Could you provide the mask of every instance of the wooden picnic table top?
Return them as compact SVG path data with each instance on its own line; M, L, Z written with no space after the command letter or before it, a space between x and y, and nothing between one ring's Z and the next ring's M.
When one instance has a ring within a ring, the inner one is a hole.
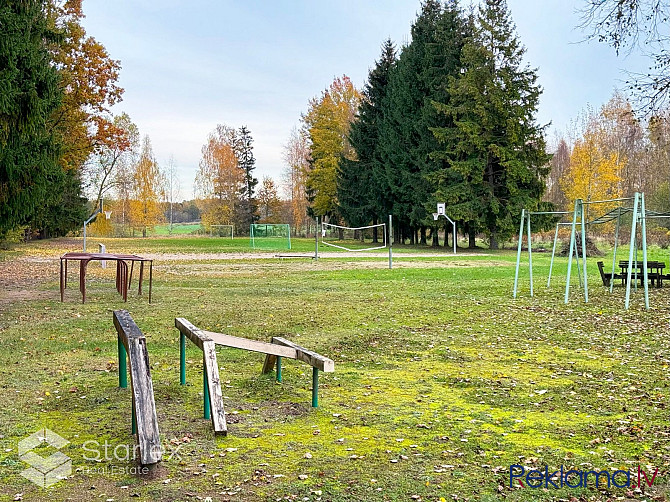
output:
M101 253L68 252L61 256L61 259L76 260L117 260L140 261L154 261L151 259L145 258L137 255L129 254Z

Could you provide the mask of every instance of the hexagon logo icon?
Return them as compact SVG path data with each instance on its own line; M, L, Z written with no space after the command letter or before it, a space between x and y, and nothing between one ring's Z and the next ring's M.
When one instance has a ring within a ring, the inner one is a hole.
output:
M69 444L69 441L59 435L48 429L44 428L36 432L25 438L18 443L18 451L20 459L30 465L29 468L21 472L22 476L43 488L47 488L60 481L67 478L72 472L72 466L71 459L66 455L59 451L56 452L47 457L43 457L34 451L37 447L49 446L58 450Z

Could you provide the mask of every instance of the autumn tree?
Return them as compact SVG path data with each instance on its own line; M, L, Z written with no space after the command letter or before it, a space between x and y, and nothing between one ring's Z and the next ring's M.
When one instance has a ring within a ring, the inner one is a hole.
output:
M63 182L64 175L57 162L60 151L57 140L48 124L49 118L60 106L62 95L57 71L50 62L48 43L54 39L54 33L48 26L44 10L44 0L5 0L0 6L0 90L0 194L0 239L16 227L27 224L36 215L37 209L47 201L58 198L58 193L52 189Z
M164 181L158 164L155 159L149 137L145 136L143 140L141 152L133 173L133 179L132 198L130 202L130 219L134 228L141 229L144 238L147 234L147 230L152 228L162 220L162 212L160 208L160 202L164 195Z
M244 170L240 169L235 149L237 140L236 130L224 125L218 125L215 131L210 134L206 143L202 148L202 154L195 182L196 193L199 200L199 206L202 212L202 222L207 227L213 224L235 224L235 217L239 210L244 192L247 187Z
M245 229L256 220L257 205L255 195L255 188L258 183L258 179L254 177L255 164L256 160L253 153L253 139L249 130L246 126L241 126L238 131L235 143L234 148L238 163L238 167L243 171L244 179L244 185L242 193L241 202L235 218L237 227L241 229Z
M167 208L167 214L166 218L169 223L169 233L171 236L174 217L174 205L177 199L180 195L181 186L174 158L171 154L164 171L165 189L165 193Z
M565 138L561 136L557 140L557 144L550 163L550 172L547 178L547 185L546 200L552 203L555 207L560 208L564 207L568 203L561 187L561 180L565 173L569 168L570 162L571 148Z
M335 78L329 87L320 96L310 100L308 112L302 117L304 129L309 139L310 156L309 161L310 166L306 176L305 187L309 203L309 212L315 216L326 216L337 222L340 217L337 195L337 180L338 166L341 158L352 159L355 154L348 140L350 125L354 119L360 100L360 94L348 77Z
M277 187L273 179L265 175L262 180L261 186L258 192L258 202L260 213L260 222L265 223L280 223L280 214L282 203L278 195Z
M282 186L289 206L288 217L288 222L296 233L301 229L305 228L308 220L307 211L307 202L305 184L307 174L309 167L309 154L308 139L305 131L293 128L283 151L283 159L285 167L282 176Z
M607 152L605 148L603 131L598 129L595 123L589 130L585 131L583 138L579 139L574 146L570 159L570 166L561 180L562 189L569 202L566 209L570 210L575 199L579 198L585 201L618 199L622 194L620 173L625 162L615 151ZM609 205L605 204L600 206L599 210L603 211L615 207L616 202Z

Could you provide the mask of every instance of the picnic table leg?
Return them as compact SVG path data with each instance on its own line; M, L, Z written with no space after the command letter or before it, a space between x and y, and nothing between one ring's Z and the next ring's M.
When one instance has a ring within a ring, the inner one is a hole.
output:
M81 260L80 263L80 291L82 295L82 303L85 303L86 296L85 285L86 268L87 262L86 260Z
M144 261L140 262L139 278L138 283L139 281L138 291L138 295L142 296L142 285L143 277Z
M128 287L129 289L131 284L133 272L134 266L134 261L135 260L131 261L131 267L129 276L128 281Z
M60 292L61 302L65 301L64 300L64 296L63 277L63 260L61 257L60 262L60 283L59 281L60 288Z
M151 304L152 286L152 274L153 264L153 260L150 260L149 273L149 304Z

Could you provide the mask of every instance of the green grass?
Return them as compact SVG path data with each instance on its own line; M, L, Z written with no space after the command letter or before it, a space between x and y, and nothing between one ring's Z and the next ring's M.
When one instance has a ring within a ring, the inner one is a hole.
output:
M243 250L243 240L158 238L105 240L110 251L164 254L154 264L154 303L149 305L133 291L125 305L114 291L112 271L90 265L87 304L80 304L77 288L68 289L65 303L59 303L55 256L78 243L63 240L21 246L1 256L19 269L50 270L47 282L26 282L34 295L19 294L10 287L0 299L0 372L4 390L0 396L0 500L11 500L19 492L28 500L194 500L208 496L215 500L320 500L345 501L422 500L575 500L665 499L670 454L668 409L668 315L670 288L650 290L652 309L644 312L641 293L634 294L631 309L624 311L622 287L609 294L600 284L594 260L590 261L590 304L581 302L576 276L570 304L563 303L566 260L560 258L554 268L554 286L545 288L550 254L534 253L535 297L530 298L527 265L522 269L519 298L511 299L515 251L458 256L427 250L423 258L402 257L419 249L396 246L396 269L387 270L383 259L332 258L319 260L177 259L180 253L207 254ZM111 310L126 307L147 337L161 435L172 450L179 449L180 458L165 459L154 477L86 471L91 468L129 468L134 462L86 460L84 442L106 440L114 446L130 444L130 391L117 389L116 342ZM179 387L177 315L202 328L265 341L280 335L334 359L336 372L321 375L320 408L310 409L311 368L295 361L284 361L283 384L260 374L263 355L222 348L217 349L229 426L228 437L214 437L209 423L202 419L202 362L196 347L188 346L187 387ZM567 489L533 490L508 487L509 465L615 469L651 465L660 470L653 490L628 494L623 490ZM74 476L45 491L19 476L26 465L17 457L17 441L45 426L71 441L62 451L73 459ZM650 259L667 259L667 250L651 249ZM299 249L309 252L311 240L296 240ZM611 255L604 257L607 270L611 265Z
M172 226L172 235L186 235L193 234L202 228L199 223L174 223ZM161 236L170 235L170 224L161 224L154 227L154 233Z

